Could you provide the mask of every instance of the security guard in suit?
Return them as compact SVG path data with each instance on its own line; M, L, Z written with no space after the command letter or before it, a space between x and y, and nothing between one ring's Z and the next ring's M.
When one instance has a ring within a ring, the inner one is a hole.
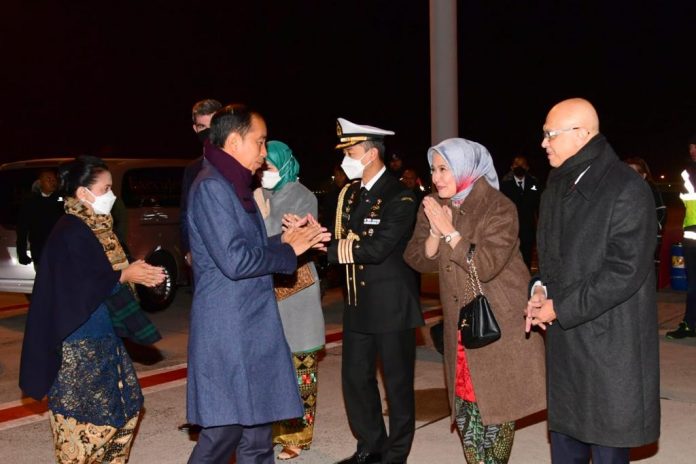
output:
M418 205L413 193L386 171L384 160L384 137L394 132L370 126L361 125L339 118L337 128L340 143L335 147L344 151L342 167L350 179L359 179L345 186L340 195L336 212L335 235L327 250L328 261L345 265L346 301L343 326L342 385L349 423L358 440L356 453L340 463L406 463L415 432L414 379L415 353L415 329L424 324L419 301L419 291L414 271L405 264L402 256L412 231ZM389 436L382 418L382 405L376 378L377 358L382 363L384 384L389 406Z
M513 159L510 172L505 176L500 184L500 191L513 201L517 209L519 226L518 233L520 241L519 247L526 265L531 269L533 249L536 242L536 227L542 189L541 185L535 177L529 174L529 165L527 159L523 156L518 156Z

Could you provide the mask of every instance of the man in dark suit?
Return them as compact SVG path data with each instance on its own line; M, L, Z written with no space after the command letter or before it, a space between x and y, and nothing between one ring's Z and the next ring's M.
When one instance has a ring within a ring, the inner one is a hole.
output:
M50 169L41 169L36 183L38 188L32 191L31 197L21 206L17 228L17 238L16 245L18 260L22 265L27 265L33 262L35 270L38 270L42 249L54 225L64 213L63 199L57 194L58 180L55 170ZM31 258L27 252L27 241L31 252Z
M191 257L186 218L188 193L191 185L202 168L203 155L197 158L185 168L182 183L182 190L180 208L180 217L182 250L187 264L191 267ZM192 115L193 129L202 145L209 137L211 119L215 112L223 107L219 101L212 99L205 99L195 103L192 109Z
M392 132L369 126L364 126L339 118L337 127L340 143L335 147L344 151L343 169L350 179L361 179L345 186L339 197L335 235L327 251L328 262L345 264L347 290L343 326L342 381L344 397L349 423L358 441L356 453L340 463L405 463L415 434L414 377L415 355L415 328L423 325L415 274L405 263L402 256L410 236L418 205L413 193L387 172L384 162L384 137ZM389 436L382 418L382 405L376 378L376 358L382 361L384 384L389 405Z
M404 170L400 180L403 184L413 192L419 206L423 199L427 194L422 185L418 173L415 168L408 167L404 169Z
M536 178L529 174L529 166L526 157L518 156L513 159L510 172L503 179L500 185L500 191L513 201L517 208L519 227L520 250L527 268L531 268L533 247L536 241L536 228L541 190L541 186Z

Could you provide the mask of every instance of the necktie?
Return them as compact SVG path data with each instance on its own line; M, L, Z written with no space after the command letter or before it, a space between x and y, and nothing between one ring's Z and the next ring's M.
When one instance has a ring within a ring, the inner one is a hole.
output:
M364 202L367 197L367 190L365 187L361 187L360 192L360 197L361 203L363 200Z
M524 181L517 181L517 184L520 190L524 191L523 182Z

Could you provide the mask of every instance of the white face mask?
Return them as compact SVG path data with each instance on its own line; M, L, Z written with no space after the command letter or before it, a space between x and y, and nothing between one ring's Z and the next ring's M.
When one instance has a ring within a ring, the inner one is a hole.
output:
M110 214L110 212L116 199L115 194L110 190L103 194L104 195L97 196L88 189L89 193L96 199L92 202L89 202L93 209L96 214L104 214L102 215Z
M367 165L363 165L361 161L367 154L366 152L361 158L356 160L345 155L343 160L341 166L344 171L349 179L352 180L358 178L362 178L364 170Z
M265 170L262 174L261 180L261 184L264 189L271 190L281 181L281 177L278 171Z

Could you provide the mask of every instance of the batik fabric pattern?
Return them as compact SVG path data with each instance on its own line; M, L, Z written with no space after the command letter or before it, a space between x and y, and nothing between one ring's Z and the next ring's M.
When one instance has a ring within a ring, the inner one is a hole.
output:
M129 454L131 437L144 400L134 368L121 339L115 335L106 305L102 304L84 324L62 342L62 362L57 376L48 394L48 400L57 462L74 464L91 463L125 463Z
M118 427L122 427L128 419L136 415L142 406L143 397L134 368L122 342L114 333L106 306L102 304L85 323L65 340L62 345L62 362L57 376L48 394L48 407L54 413L73 418L81 422Z
M49 416L51 429L54 438L56 462L60 464L91 464L96 463L123 464L127 462L138 421L138 415L131 418L121 427L115 427L107 425L100 426L89 423L80 422L73 418L50 412Z
M294 366L297 374L298 386L304 409L304 417L280 421L273 423L273 443L298 447L309 450L313 437L313 432L316 410L317 384L317 357L318 351L293 353Z
M455 399L456 415L456 422L462 443L465 458L468 464L504 464L508 462L512 447L516 423L512 421L501 424L484 426L476 403L464 400L456 395Z

